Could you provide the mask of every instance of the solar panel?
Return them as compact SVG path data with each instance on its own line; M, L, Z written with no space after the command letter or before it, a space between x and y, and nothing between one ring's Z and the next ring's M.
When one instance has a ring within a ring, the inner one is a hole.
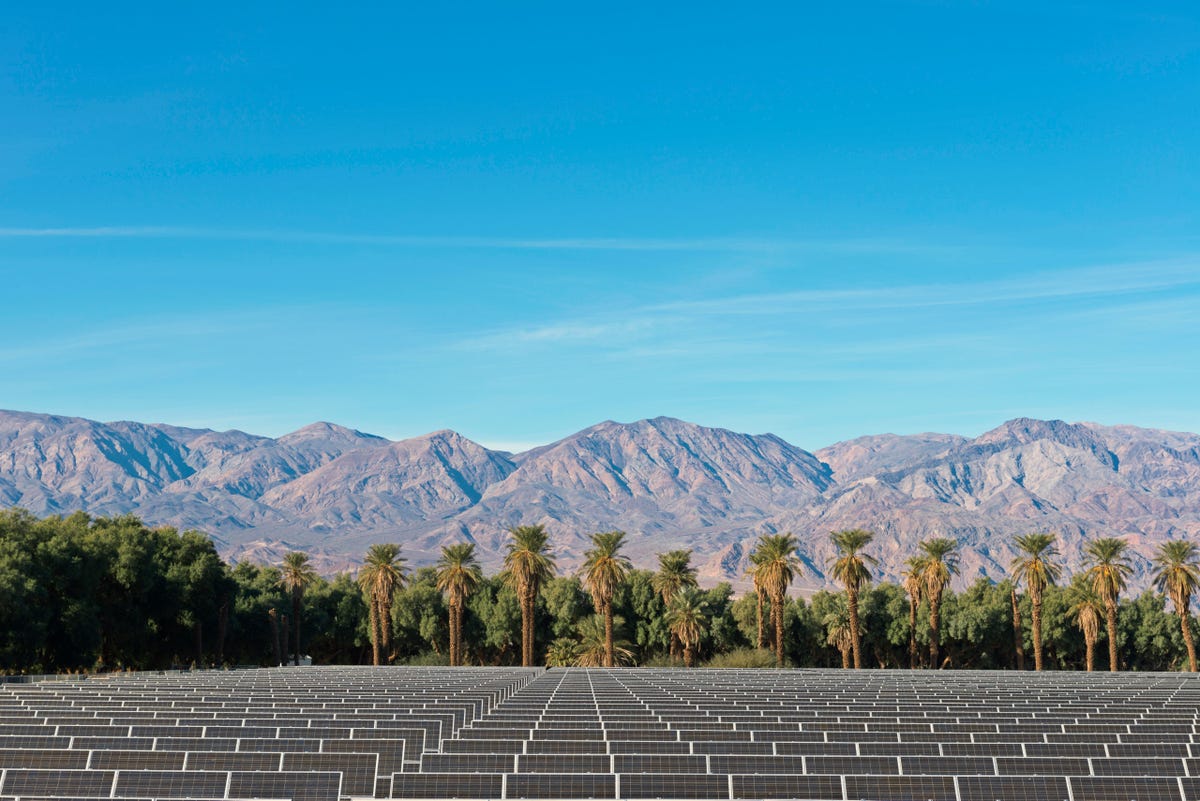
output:
M19 769L6 769L4 773L4 779L0 791L8 795L19 796L37 795L50 796L61 796L68 795L98 797L108 797L112 790L115 772L110 771Z
M1128 801L1133 798L1137 801L1180 801L1181 795L1179 781L1175 778L1134 776L1107 776L1103 777L1069 777L1073 801Z
M887 799L887 801L958 801L953 776L855 776L845 776L847 799Z
M661 755L621 754L613 757L615 773L624 774L708 773L707 757L700 755L683 755L665 754Z
M113 797L137 797L178 799L203 797L216 798L224 797L229 776L222 772L141 770L118 771Z
M337 801L340 794L342 777L340 773L324 772L234 772L230 776L228 793L230 797L253 798L289 798L295 801Z
M523 773L611 773L612 762L614 758L607 755L575 754L537 754L520 756L517 761L517 771Z
M504 773L514 771L517 757L505 754L424 754L421 759L421 771L428 773Z
M1071 801L1066 779L1062 777L974 777L967 776L956 778L959 794L959 801ZM1074 801L1083 801L1077 797ZM1130 797L1122 801L1131 801Z
M91 769L126 770L180 770L184 768L185 756L184 752L150 751L96 750L91 752L86 767Z
M504 781L504 776L496 774L429 774L395 773L392 777L391 798L439 799L494 799L502 797L502 788Z
M0 751L0 768L85 769L88 762L88 751L75 751L40 749L5 749Z
M986 757L958 756L947 757L903 756L900 760L900 773L907 775L991 775L995 773L995 764L992 758Z
M251 752L191 752L186 754L184 768L188 770L232 771L269 771L282 769L283 753Z
M722 775L677 773L673 774L660 774L641 773L637 774L621 774L619 788L621 799L729 799L729 777Z
M505 799L616 799L616 776L610 774L606 775L572 773L558 774L510 774L505 779Z
M840 777L831 776L775 775L733 775L732 780L732 799L792 799L808 801L841 801L843 794Z
M339 772L342 776L341 794L346 795L368 796L373 794L377 775L378 755L345 753L339 754L322 753L318 754L304 753L290 753L283 756L283 771L296 771Z

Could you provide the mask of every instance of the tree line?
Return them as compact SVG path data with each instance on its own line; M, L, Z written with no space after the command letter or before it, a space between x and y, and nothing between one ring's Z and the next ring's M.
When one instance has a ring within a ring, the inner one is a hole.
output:
M789 589L801 572L797 538L789 534L763 535L748 556L751 591L738 598L728 582L701 589L687 549L658 554L656 570L637 569L623 552L627 536L619 531L595 533L578 572L560 576L547 533L541 525L511 528L501 572L486 576L469 541L445 546L436 565L410 570L398 544L372 544L358 573L320 577L305 553L289 552L278 566L225 563L204 533L146 526L134 516L91 517L82 513L40 519L19 509L0 512L0 672L23 673L298 663L302 654L326 664L773 666L867 668L1095 669L1100 643L1106 646L1109 670L1196 670L1190 604L1200 578L1197 547L1186 541L1163 542L1154 555L1155 588L1127 598L1127 580L1132 572L1127 542L1105 537L1086 544L1087 569L1066 581L1053 534L1033 533L1015 538L1018 555L1007 578L998 582L981 577L956 592L950 584L959 571L958 543L944 537L926 540L906 563L901 583L874 581L873 533L857 529L832 533L836 554L827 569L841 591L818 591L807 599L790 597Z

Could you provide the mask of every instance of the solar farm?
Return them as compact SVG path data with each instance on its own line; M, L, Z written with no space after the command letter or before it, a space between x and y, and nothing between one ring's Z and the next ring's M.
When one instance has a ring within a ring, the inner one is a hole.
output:
M1200 801L1200 682L1189 675L901 671L426 668L354 668L338 667L120 676L0 686L0 799L288 799L316 801L362 798L451 799L753 799L1019 801Z

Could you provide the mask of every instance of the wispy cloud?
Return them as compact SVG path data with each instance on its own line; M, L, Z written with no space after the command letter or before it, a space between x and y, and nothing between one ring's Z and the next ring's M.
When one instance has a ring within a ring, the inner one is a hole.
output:
M1103 299L1108 307L1182 290L1200 290L1200 257L1111 265L1045 272L979 282L914 284L860 288L834 288L682 300L613 310L538 325L497 330L458 341L455 348L519 352L535 345L590 345L604 348L609 357L636 358L675 358L688 355L760 356L765 353L804 352L810 349L793 337L773 336L781 329L769 320L824 320L844 327L865 320L877 331L880 312L918 313L926 309L1055 302L1054 315L1068 315L1062 301ZM946 339L889 337L880 340L836 339L826 343L826 354L842 356L950 347ZM982 338L964 339L966 332L958 333L953 344L982 344Z
M339 244L410 248L594 251L679 252L808 252L862 254L877 253L914 254L952 253L962 249L954 245L916 242L892 238L817 239L734 237L681 238L576 237L546 238L463 236L431 236L287 230L254 230L177 226L96 226L92 227L0 227L0 239L75 239L94 238L123 239L190 239L224 241L252 241L335 245Z
M874 309L909 309L944 306L957 306L1133 294L1191 286L1200 288L1200 255L1180 259L1080 268L1032 274L1014 278L977 282L901 285L866 288L807 290L670 302L647 307L642 312L695 313L729 315L777 314L817 309L853 310Z

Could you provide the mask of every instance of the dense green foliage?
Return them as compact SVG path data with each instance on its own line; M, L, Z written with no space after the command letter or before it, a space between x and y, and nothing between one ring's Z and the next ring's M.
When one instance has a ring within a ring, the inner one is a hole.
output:
M39 519L19 510L0 512L0 672L44 672L205 665L272 665L295 651L292 603L296 600L279 568L223 563L207 535L149 528L133 517L91 518L83 514ZM682 664L684 639L691 662L719 666L771 664L775 657L758 649L757 597L752 591L737 599L728 583L693 591L682 581L685 603L664 592L661 574L633 568L610 589L616 663L647 665ZM939 600L939 658L945 668L1016 668L1011 583L980 579L957 592L948 587ZM309 578L300 597L302 652L318 663L370 663L373 658L368 592L353 576ZM395 586L384 620L389 647L385 658L396 663L449 664L452 621L442 565L442 589L436 567L418 568ZM776 643L772 621L780 620L784 663L795 666L839 667L849 662L851 646L846 592L819 591L809 599L767 600L768 642ZM543 577L533 607L537 664L566 664L594 658L598 640L604 646L604 618L580 577ZM925 664L932 644L928 601L919 604L915 632L910 625L910 593L898 583L860 584L857 597L862 667L908 668L912 637ZM522 606L511 577L482 575L462 600L462 664L513 665L522 661ZM1117 648L1120 667L1126 670L1179 670L1189 663L1180 619L1163 594L1148 590L1137 597L1121 597L1117 609ZM1041 591L1042 649L1045 669L1084 669L1087 648L1077 617L1079 588L1049 583ZM1025 622L1032 618L1030 597L1022 592L1018 608ZM1107 627L1099 625L1099 648L1107 650ZM1023 648L1032 651L1032 633L1025 625Z

